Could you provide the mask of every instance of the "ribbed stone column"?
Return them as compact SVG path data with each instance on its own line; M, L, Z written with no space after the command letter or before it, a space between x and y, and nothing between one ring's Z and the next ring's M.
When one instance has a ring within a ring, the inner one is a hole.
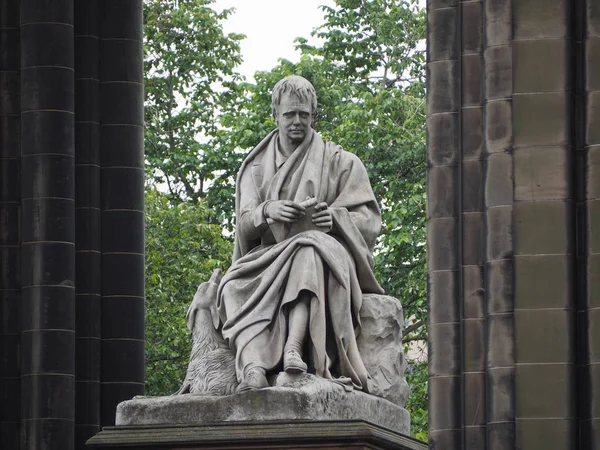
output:
M485 70L485 185L486 235L485 252L486 256L485 277L487 332L485 338L486 346L487 399L486 406L486 438L488 450L511 450L515 448L514 383L514 347L513 244L513 187L512 66L511 0L485 0L486 30L486 42L484 54Z
M101 425L114 425L116 404L144 392L144 211L143 98L142 0L105 0L100 3L100 136L102 197L101 201L102 213L102 390Z
M98 12L97 0L78 0L75 4L75 90L76 94L75 115L75 127L76 233L76 313L77 319L76 342L76 400L75 445L77 449L84 449L86 441L100 430L101 360L101 199L100 172L99 59Z
M570 2L563 0L513 0L513 87L514 167L515 338L516 448L530 449L537 448L576 449L575 373L574 286L573 274L575 243L573 188L571 182L574 147L572 128L576 120L572 112L572 43L570 33Z
M579 183L578 210L579 235L586 246L579 245L578 281L581 286L578 308L577 330L581 332L578 341L579 351L579 378L581 385L579 392L579 400L581 448L600 449L600 443L600 8L595 0L577 0L574 9L574 39L578 48L576 63L580 66L581 75L578 79L580 88L576 93L580 95L576 100L576 107L579 112L578 123L582 126L576 130L581 138L578 142L577 153L577 181Z
M486 411L486 377L485 342L486 322L485 318L484 271L485 214L484 203L484 170L485 164L483 148L484 86L483 56L484 26L483 2L470 0L461 2L461 109L460 125L461 171L462 256L461 273L462 285L461 290L463 334L462 338L463 354L463 393L464 399L463 422L463 450L486 450L486 429L485 425Z
M590 343L588 339L588 305L595 303L588 296L588 246L589 238L587 232L587 177L594 178L593 173L588 173L588 147L586 143L586 125L587 73L594 74L587 66L586 44L588 43L587 34L587 0L575 0L571 8L571 20L570 27L572 43L570 60L573 66L571 73L573 85L572 97L573 113L576 119L572 131L574 149L571 177L575 206L575 218L574 225L577 237L575 248L576 263L573 272L573 278L575 282L575 306L576 310L575 327L576 350L575 354L576 376L576 398L578 426L576 432L579 447L593 448L592 419L593 390L591 384L590 357Z
M73 449L75 386L75 299L74 118L74 84L73 7L72 0L51 1L21 0L21 109L22 273L21 344L20 360L21 374L21 402L22 434L21 449Z
M0 450L84 449L85 441L99 430L102 423L113 423L116 403L143 392L144 375L143 138L143 113L142 0L0 0ZM104 42L100 46L100 27Z
M19 5L17 0L0 0L0 7L0 406L0 449L17 449L19 444L20 400L19 347L20 271L20 90Z
M430 303L429 324L429 412L430 443L433 447L451 450L460 450L463 444L462 427L463 405L462 385L463 357L461 311L461 231L461 161L459 149L460 135L460 66L458 58L461 39L459 27L459 9L455 0L429 0L427 5L428 11L428 43L427 60L428 82L427 117L428 133L428 150L427 188L429 193L427 226L428 236L428 286Z
M463 368L460 391L430 389L431 445L437 448L469 448L539 450L597 450L600 445L600 313L600 152L600 113L600 16L600 8L590 0L483 0L483 22L473 19L480 4L474 1L458 3L462 23L451 16L455 1L433 1L429 3L428 141L430 165L428 189L430 204L438 208L441 202L454 209L456 192L450 189L433 162L442 153L459 161L460 172L455 187L460 190L458 234L448 235L430 225L428 229L430 322L435 333L430 334L431 356L430 378L435 388L438 376L455 376L458 364ZM434 71L438 42L451 46L460 30L460 44L458 78L449 84ZM462 274L458 290L452 278L442 281L431 276L437 268L439 255L448 255L456 252ZM438 110L434 106L454 104L456 86L460 86L460 138L454 138L452 126L440 128L437 121L451 110ZM484 23L483 61L467 47L471 35L479 24ZM459 337L452 332L440 339L436 323L451 324L452 318L460 320ZM484 77L483 122L475 96L480 85L478 76ZM462 298L462 309L455 315L440 315L447 308L455 308L457 296ZM482 357L485 362L485 396L478 375ZM478 252L484 253L483 286L478 271ZM474 151L477 142L483 142L483 163ZM430 223L437 217L437 209L430 209ZM473 415L474 407L484 409L485 415ZM449 438L461 434L460 444ZM438 355L438 350L450 355L447 359ZM483 192L483 209L477 206ZM459 339L460 350L451 345ZM482 213L484 226L479 236Z

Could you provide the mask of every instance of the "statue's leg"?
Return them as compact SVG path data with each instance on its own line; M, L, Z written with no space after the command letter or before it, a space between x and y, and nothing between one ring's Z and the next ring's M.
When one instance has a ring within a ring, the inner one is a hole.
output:
M302 291L299 296L298 300L294 303L289 312L288 333L288 337L285 345L283 358L284 364L284 371L289 372L307 372L307 365L302 358L302 352L307 333L309 313L309 303L311 294L307 291Z
M265 364L260 361L260 345L257 339L254 339L247 343L241 356L243 371L242 379L237 389L237 393L248 390L264 388L269 386L266 376Z

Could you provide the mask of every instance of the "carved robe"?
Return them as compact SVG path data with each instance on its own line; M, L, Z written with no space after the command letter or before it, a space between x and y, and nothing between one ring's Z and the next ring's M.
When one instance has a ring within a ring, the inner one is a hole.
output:
M260 350L259 360L266 371L278 369L287 337L288 305L298 298L299 292L306 290L312 293L309 309L308 337L304 357L311 371L324 378L346 379L359 389L368 390L368 375L357 348L356 335L360 325L358 315L362 302L362 293L384 293L373 275L372 251L381 227L380 213L364 166L356 156L323 139L313 130L287 160L278 150L278 130L267 136L246 158L238 175L236 189L236 231L233 263L220 284L218 295L218 304L223 336L236 353L236 369L239 379L244 372L244 351L251 340ZM295 225L274 222L264 217L264 207L268 201L289 199L300 203L308 197L316 197L319 202L326 202L332 213L334 225L330 233L312 229L297 232Z

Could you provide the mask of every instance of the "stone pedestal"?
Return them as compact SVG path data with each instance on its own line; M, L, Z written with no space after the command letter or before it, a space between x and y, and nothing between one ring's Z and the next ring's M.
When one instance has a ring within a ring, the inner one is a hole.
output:
M350 389L346 386L308 374L293 375L282 373L271 379L273 387L223 396L194 395L190 394L165 397L138 397L120 404L117 409L116 427L108 427L88 442L88 446L97 449L109 448L126 449L140 448L181 449L186 448L202 449L225 448L236 449L255 448L296 448L331 449L335 448L376 449L426 449L425 445L408 437L410 421L408 412L403 408L383 398Z
M120 403L117 408L116 425L123 426L146 426L180 424L193 425L204 424L209 425L222 422L261 421L279 421L310 420L319 421L342 420L363 420L399 433L408 434L410 425L409 414L405 409L385 399L354 390L346 391L346 387L331 381L318 378L312 375L291 375L282 373L276 377L275 387L249 391L227 396L206 396L189 394L164 397L140 397Z
M223 449L300 449L327 450L341 449L368 450L427 450L427 444L362 420L351 421L286 421L264 422L233 422L210 425L119 426L107 427L88 442L88 446L93 450L110 449L116 450L145 449L179 450L184 449L210 450Z

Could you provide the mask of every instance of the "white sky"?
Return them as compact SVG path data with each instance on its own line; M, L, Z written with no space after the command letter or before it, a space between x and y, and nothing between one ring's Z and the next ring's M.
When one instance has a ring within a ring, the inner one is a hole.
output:
M293 61L299 60L299 52L294 51L294 38L299 37L310 38L311 31L316 27L324 23L323 11L318 7L322 5L335 6L334 0L216 0L212 7L218 11L228 8L235 8L236 12L229 17L223 24L225 33L240 33L247 36L241 43L241 50L244 61L239 69L250 81L256 70L269 70L276 66L279 58L283 58Z

